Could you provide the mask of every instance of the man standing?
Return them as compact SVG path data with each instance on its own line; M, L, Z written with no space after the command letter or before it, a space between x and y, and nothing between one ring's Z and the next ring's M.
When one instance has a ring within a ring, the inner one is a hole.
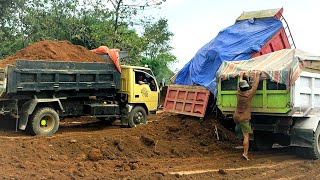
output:
M256 76L252 85L252 87L250 87L247 81L243 80L244 72L240 73L240 79L237 94L237 108L233 116L234 121L239 125L242 131L244 139L243 140L243 145L244 149L243 156L246 160L249 160L248 154L249 146L249 134L253 132L252 131L250 123L251 117L251 101L253 96L254 96L259 83L260 77L260 71L258 71L257 73L256 71Z

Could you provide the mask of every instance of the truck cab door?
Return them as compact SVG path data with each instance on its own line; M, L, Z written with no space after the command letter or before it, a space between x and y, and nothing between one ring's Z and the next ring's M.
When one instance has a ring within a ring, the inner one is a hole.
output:
M146 105L149 111L156 111L158 106L159 94L158 86L154 77L148 73L139 70L135 70L134 76L135 74L134 94L134 101L137 103L142 103Z

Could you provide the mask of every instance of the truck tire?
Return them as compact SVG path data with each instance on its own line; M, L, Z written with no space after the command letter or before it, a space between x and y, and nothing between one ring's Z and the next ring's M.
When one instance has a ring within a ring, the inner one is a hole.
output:
M55 133L58 130L59 126L59 117L57 112L53 109L48 107L43 107L45 108L40 108L35 111L31 116L28 122L28 128L31 134L34 135L51 135Z
M137 126L140 125L146 124L147 120L147 115L146 111L143 107L139 106L137 106L133 108L129 114L129 117L128 122L130 127L132 128Z
M313 136L312 143L312 147L310 148L299 148L296 150L301 151L297 153L306 158L316 160L316 159L320 159L320 130L320 126L319 124Z
M268 134L263 134L257 133L259 134L255 134L254 137L253 145L255 150L260 151L264 151L271 150L274 143L274 141L272 137L272 135Z

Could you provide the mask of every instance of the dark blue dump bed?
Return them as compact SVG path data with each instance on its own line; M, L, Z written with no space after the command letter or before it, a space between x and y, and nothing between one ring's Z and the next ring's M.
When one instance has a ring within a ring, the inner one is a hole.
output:
M31 61L29 60L18 60L16 66L9 66L7 70L7 78L6 96L15 96L15 98L25 98L34 95L46 97L52 97L53 95L56 97L62 96L71 97L78 97L92 95L96 96L101 95L106 96L115 94L120 88L120 73L115 68L114 64L100 63L88 63L66 62Z

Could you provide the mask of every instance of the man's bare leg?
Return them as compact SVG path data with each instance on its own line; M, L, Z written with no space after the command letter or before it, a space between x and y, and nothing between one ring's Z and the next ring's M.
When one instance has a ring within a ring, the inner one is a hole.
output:
M243 146L244 150L243 154L244 158L247 158L245 159L249 160L248 156L249 144L249 133L243 133L244 138L243 141Z

